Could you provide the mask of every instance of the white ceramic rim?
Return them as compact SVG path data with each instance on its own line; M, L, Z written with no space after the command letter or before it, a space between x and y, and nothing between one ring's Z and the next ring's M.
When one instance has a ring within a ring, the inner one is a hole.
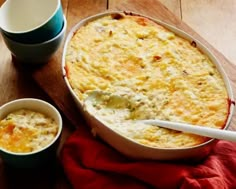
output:
M235 104L232 102L235 102L234 99L232 87L231 87L229 79L221 65L218 60L209 49L198 40L194 38L194 37L182 30L172 25L166 23L158 19L154 19L154 18L137 13L131 11L125 12L127 11L108 11L94 15L91 16L84 19L79 22L73 27L72 28L67 36L64 46L62 57L62 71L63 77L68 88L74 99L76 99L79 104L82 111L85 111L82 103L78 98L76 94L70 85L69 81L67 78L65 65L66 65L65 59L66 55L67 47L71 39L74 35L75 32L81 27L92 21L111 14L122 13L126 14L131 15L141 16L149 19L163 26L179 36L189 41L193 41L196 42L197 46L202 52L208 56L217 68L217 69L220 73L224 81L228 94L228 99L230 100L229 105L229 112L227 120L223 129L227 129L228 128L232 118L234 110ZM113 132L114 132L127 140L145 148L157 150L168 151L168 152L172 151L181 150L195 149L201 147L202 147L212 142L217 139L210 139L203 143L193 146L189 147L177 148L165 148L153 147L141 144L132 139L129 138L115 131L109 127L103 124L104 126Z
M6 25L0 26L0 28L1 28L5 31L9 33L16 34L22 34L36 30L42 26L50 20L60 8L61 4L61 1L59 0L57 0L57 6L49 18L39 25L33 28L27 30L21 31L14 31L10 30L5 27L4 26ZM2 12L1 10L4 9L5 6L7 6L8 1L6 0L2 5L0 8L0 17L1 17ZM0 22L1 24L1 19Z
M55 113L58 120L58 130L57 134L54 138L49 144L42 148L38 150L30 152L24 153L19 152L21 153L12 152L1 147L0 146L0 151L2 151L8 154L19 156L24 156L36 154L42 151L43 151L55 143L56 141L60 136L62 132L63 125L62 118L59 112L54 106L47 102L46 101L34 98L20 98L22 99L17 99L4 104L1 107L0 105L0 110L2 110L8 106L17 103L15 104L20 103L26 101L32 101L43 104L45 106L50 109Z

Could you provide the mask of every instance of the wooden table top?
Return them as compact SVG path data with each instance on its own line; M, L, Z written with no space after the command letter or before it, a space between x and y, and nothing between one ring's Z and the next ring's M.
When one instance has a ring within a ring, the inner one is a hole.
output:
M217 0L213 1L197 0L199 1L191 0L160 0L167 8L175 14L177 18L181 19L191 27L207 41L225 56L231 63L236 64L236 50L234 41L236 40L236 10L236 1L232 0ZM23 69L12 62L11 55L0 35L0 105L15 99L27 97L38 98L42 99L54 104L54 102L42 87L40 82L36 79L40 78L37 74L32 76L31 69ZM51 167L43 168L38 173L35 169L33 173L21 171L21 172L4 167L4 164L0 161L0 189L21 188L70 189L71 187L66 178L60 165L56 164ZM118 0L95 0L97 1L82 0L78 1L74 0L62 0L65 15L73 17L76 13L72 11L79 11L80 19L87 16L91 9L95 10L98 12L104 11L107 9L119 9L119 6L124 6L132 1L126 0L122 1ZM71 123L64 116L64 127L61 142L61 146L74 129ZM151 6L156 4L157 0L149 0L146 8L149 9ZM71 19L68 23L68 29L78 21ZM74 9L70 10L69 8L72 4L77 6ZM139 3L139 0L133 0L133 3ZM0 6L4 1L5 0L0 0ZM236 81L235 77L230 80ZM86 7L90 7L90 9L86 9Z

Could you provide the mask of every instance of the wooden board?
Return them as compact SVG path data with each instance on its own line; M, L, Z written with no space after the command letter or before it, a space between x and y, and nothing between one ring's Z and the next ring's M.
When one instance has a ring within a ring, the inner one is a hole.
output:
M204 43L215 55L219 60L229 77L231 81L234 92L236 95L236 77L234 73L236 72L236 66L230 63L224 56L208 43L199 35L192 29L180 19L171 12L157 0L122 0L124 1L116 0L109 0L107 5L105 0L89 1L82 1L70 0L68 2L67 13L68 27L67 31L69 31L74 24L78 22L83 18L90 15L105 11L109 6L109 10L121 10L132 11L147 15L152 17L163 21L173 25L185 31ZM61 63L61 55L62 49L57 53L57 54L49 63L38 69L33 73L33 77L35 80L45 91L54 101L66 116L74 125L78 126L83 120L79 113L71 96L64 82L62 74ZM233 119L231 125L236 125L236 115Z

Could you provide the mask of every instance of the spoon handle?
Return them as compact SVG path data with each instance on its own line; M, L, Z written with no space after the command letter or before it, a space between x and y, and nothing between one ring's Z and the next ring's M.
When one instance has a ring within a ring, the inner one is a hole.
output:
M179 123L167 121L159 120L140 120L140 122L147 124L149 124L159 126L165 128L181 131L199 135L217 139L221 139L231 141L236 142L236 132L232 131L219 129L201 126L188 124L184 123Z

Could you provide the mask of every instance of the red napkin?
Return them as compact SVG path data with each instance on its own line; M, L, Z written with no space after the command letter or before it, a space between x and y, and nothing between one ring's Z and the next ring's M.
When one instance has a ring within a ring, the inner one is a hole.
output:
M71 135L65 143L61 152L61 160L66 174L74 189L148 189L152 188L163 189L173 189L177 188L186 189L236 189L236 143L221 141L218 142L208 158L199 164L190 165L188 164L171 163L156 161L140 161L130 159L121 154L108 145L96 138L94 138L87 127L81 126Z

